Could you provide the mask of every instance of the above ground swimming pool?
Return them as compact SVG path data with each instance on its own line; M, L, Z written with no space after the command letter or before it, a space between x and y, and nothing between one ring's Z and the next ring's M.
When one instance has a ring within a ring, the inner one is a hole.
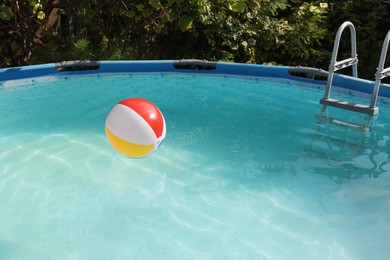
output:
M131 62L77 62L5 69L0 69L0 259L386 259L390 252L390 86L383 83L378 101L379 115L374 117L330 107L324 108L318 103L324 93L324 73L311 69L194 61L135 61ZM164 115L167 128L166 138L158 150L143 159L132 159L115 152L105 137L104 123L109 112L119 101L132 97L144 98L156 104ZM340 75L334 78L333 96L346 100L369 103L368 93L372 91L373 82Z

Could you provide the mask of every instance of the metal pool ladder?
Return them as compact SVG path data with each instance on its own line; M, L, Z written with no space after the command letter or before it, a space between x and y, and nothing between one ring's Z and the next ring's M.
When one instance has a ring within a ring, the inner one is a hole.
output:
M390 67L384 69L385 60L390 39L390 30L387 34L383 44L379 64L377 70L375 83L371 99L371 102L369 106L330 98L330 94L331 90L334 73L336 71L352 66L352 76L357 78L357 64L358 62L356 46L356 33L354 25L350 22L346 20L339 28L336 35L333 50L331 61L329 67L329 72L324 97L319 101L322 104L366 114L370 115L374 115L378 114L379 110L376 106L376 103L379 91L381 79L390 76ZM345 59L341 61L336 61L337 57L341 35L346 27L349 27L351 34L351 58Z

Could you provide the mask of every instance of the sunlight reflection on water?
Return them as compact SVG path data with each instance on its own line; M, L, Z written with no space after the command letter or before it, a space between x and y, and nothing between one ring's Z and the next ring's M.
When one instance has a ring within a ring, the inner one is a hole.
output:
M180 75L132 75L79 78L0 89L1 114L4 126L0 130L0 220L0 258L56 258L103 259L112 258L207 259L234 258L255 259L263 258L338 259L383 259L383 252L389 251L390 181L390 108L383 104L370 132L338 126L317 118L320 108L318 101L323 93L307 86L293 87L289 84L259 80L218 77L199 77ZM158 105L167 122L167 136L162 146L148 157L134 161L114 152L104 136L104 120L114 103L129 97L144 97ZM357 121L362 119L337 110L329 110L330 115Z

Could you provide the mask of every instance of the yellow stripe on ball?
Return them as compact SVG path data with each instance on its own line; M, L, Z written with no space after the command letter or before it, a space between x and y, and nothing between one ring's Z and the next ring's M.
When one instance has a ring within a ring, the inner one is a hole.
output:
M133 144L122 139L113 134L106 126L105 128L106 134L109 141L114 148L119 152L127 156L134 157L139 158L137 157L142 157L147 155L154 150L154 144L146 145Z

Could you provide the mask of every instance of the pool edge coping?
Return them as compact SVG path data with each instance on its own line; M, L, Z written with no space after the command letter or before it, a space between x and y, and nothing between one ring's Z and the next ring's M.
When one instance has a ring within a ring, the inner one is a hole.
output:
M71 61L67 63L72 64L79 62L81 66L95 66L90 69L78 70L61 70L61 64L68 64L65 62L6 68L0 69L0 86L9 81L52 76L83 75L110 73L139 73L143 72L150 73L185 73L215 75L217 74L260 77L281 78L313 84L322 85L326 85L326 80L322 79L315 79L312 73L316 71L323 74L328 72L319 69L307 67L275 66L270 65L252 64L225 62L214 62L202 60L119 60L121 61ZM372 93L374 85L374 81L339 74L335 74L333 84L339 87L368 94ZM379 96L390 98L390 84L382 83L379 93ZM183 62L186 64L196 64L201 66L187 69L174 68L178 62ZM293 70L302 72L300 76L292 75ZM202 63L206 66L212 66L207 69L202 70Z

